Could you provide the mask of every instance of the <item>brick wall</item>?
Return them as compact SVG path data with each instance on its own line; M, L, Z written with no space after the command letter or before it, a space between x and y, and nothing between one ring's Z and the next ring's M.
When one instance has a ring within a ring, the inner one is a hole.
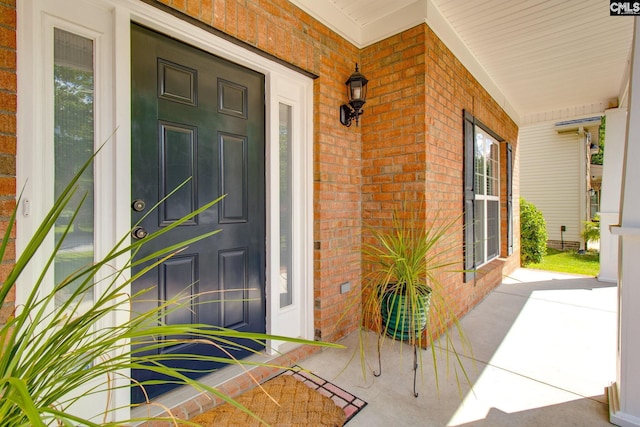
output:
M394 210L404 207L410 208L411 203L424 199L427 182L426 176L428 172L426 141L426 64L424 32L419 26L362 49L362 69L369 79L368 100L362 120L362 182L363 244L377 244L372 236L372 229L383 229L390 226ZM372 266L364 262L363 271L365 278L372 272ZM426 214L426 209L420 212Z
M16 183L16 115L17 107L16 92L17 88L16 69L16 5L15 0L0 0L0 7L0 232L4 236L8 220L15 205ZM15 248L13 240L7 249L5 256L0 265L0 280L5 280L15 259ZM4 324L8 316L12 313L15 299L15 293L11 291L0 308L0 324ZM15 238L15 232L11 236Z
M551 240L547 240L547 247L559 250L572 250L576 251L580 249L581 243L582 242L574 241Z
M469 111L513 146L515 160L517 153L517 126L426 25L420 25L362 50L362 70L370 80L367 110L363 118L362 187L363 241L370 239L369 227L387 227L393 210L406 200L424 200L428 222L442 218L459 218L460 228L452 231L444 243L456 247L456 252L447 254L460 260L459 270L463 269L462 235L463 177L463 110ZM496 260L481 268L474 283L463 283L463 273L440 273L439 277L452 301L456 313L461 316L483 299L490 290L501 282L502 275L509 273L519 265L519 252L506 259ZM502 211L501 256L507 258L506 199ZM502 195L506 189L506 148L502 156ZM514 200L518 201L517 166L514 175ZM519 230L519 212L514 210L514 230ZM519 247L519 240L514 238L514 247ZM363 270L368 272L368 266L364 265Z

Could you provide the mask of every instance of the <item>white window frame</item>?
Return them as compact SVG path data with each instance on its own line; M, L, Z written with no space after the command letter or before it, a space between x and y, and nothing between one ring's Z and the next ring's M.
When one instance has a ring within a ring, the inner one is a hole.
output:
M25 188L18 218L17 251L19 255L53 201L47 186L53 176L52 163L52 92L45 87L48 81L52 81L53 69L45 65L53 62L52 43L46 33L47 22L54 22L62 28L96 40L95 145L110 140L95 162L95 257L103 256L130 228L131 180L129 170L131 146L130 24L135 22L236 63L265 74L266 139L267 225L266 236L267 266L266 271L267 333L313 339L313 82L311 78L231 42L138 0L27 0L17 2L18 30L18 90L20 101L17 117L18 124L17 189ZM278 106L281 101L292 106L294 138L293 155L294 173L293 188L293 263L298 269L292 273L295 299L291 306L279 309L279 259ZM32 270L22 277L23 286L17 287L17 305L24 301L29 289L29 274L35 276L44 264L44 253L34 259ZM129 390L119 389L112 400L114 407L125 407L129 401ZM267 350L272 354L289 349L280 342L271 342ZM126 408L117 413L116 418L128 417ZM122 318L113 317L112 322L122 322ZM127 257L123 257L117 264L122 266Z
M495 194L490 195L486 194L489 187L488 182L491 178L487 173L487 162L489 158L483 154L482 187L485 190L480 194L476 188L475 198L476 202L482 202L483 210L483 235L480 240L483 247L483 259L477 260L476 268L484 265L500 256L501 238L500 196L501 175L500 172L500 142L492 136L490 132L476 125L474 128L474 142L477 148L477 141L478 133L481 133L483 137L483 153L491 153L491 149L487 145L494 145L496 148L497 157L496 161L497 181L494 185L495 190ZM489 228L488 207L490 201L498 202L497 221L497 250L496 255L488 256L488 232ZM476 169L476 176L478 175Z

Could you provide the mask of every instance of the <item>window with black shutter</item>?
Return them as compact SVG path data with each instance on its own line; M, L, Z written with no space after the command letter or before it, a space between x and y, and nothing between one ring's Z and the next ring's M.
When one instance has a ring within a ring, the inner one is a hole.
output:
M465 281L471 281L475 276L475 270L480 266L498 257L500 252L500 143L504 140L483 124L472 115L465 110L464 115L464 215L465 229L464 233ZM511 160L509 151L507 155L507 203L510 199L511 187L510 177ZM510 205L508 203L508 227L511 227ZM510 231L507 237L512 248L512 239Z

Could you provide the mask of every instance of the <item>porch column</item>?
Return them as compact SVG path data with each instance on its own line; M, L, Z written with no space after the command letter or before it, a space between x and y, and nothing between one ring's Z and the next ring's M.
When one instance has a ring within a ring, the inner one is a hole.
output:
M612 234L619 236L620 260L618 273L619 305L619 314L617 366L617 382L609 388L610 422L623 427L640 425L640 309L640 253L640 167L638 163L640 158L640 27L638 18L635 18L634 39L632 51L629 108L623 165L620 225L611 227Z
M611 234L610 226L619 224L620 203L625 137L626 139L626 121L627 115L626 108L613 108L605 111L606 124L605 137L605 159L603 166L600 207L600 270L598 276L599 281L616 283L618 276L618 237Z

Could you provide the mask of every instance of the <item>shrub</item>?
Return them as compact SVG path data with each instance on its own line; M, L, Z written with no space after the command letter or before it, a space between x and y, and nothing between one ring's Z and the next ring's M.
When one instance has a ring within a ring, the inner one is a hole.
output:
M546 245L547 239L546 222L540 210L536 208L533 204L528 202L520 197L521 245L521 265L525 266L531 263L540 263L546 254Z
M600 240L600 223L599 216L597 216L591 221L583 221L584 227L582 234L583 240L584 238L586 245L590 242L596 242Z

